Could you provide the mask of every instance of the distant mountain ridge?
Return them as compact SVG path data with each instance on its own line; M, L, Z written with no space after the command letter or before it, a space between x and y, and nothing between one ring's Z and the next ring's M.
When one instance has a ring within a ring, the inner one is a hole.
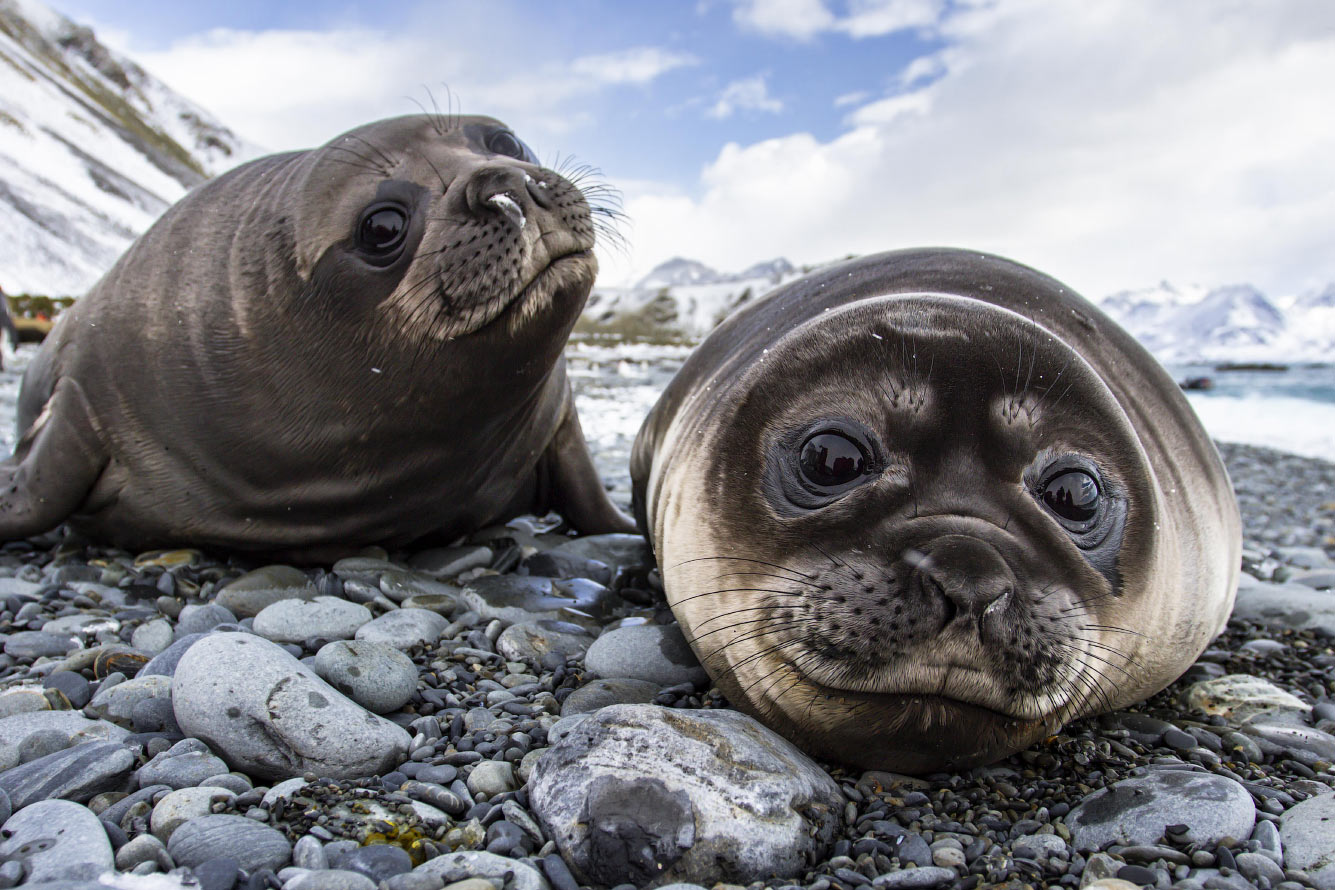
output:
M218 120L150 75L137 64L100 43L92 31L35 0L0 0L0 238L7 247L0 255L0 286L7 291L76 296L84 292L148 226L186 191L215 174L259 153Z
M1180 288L1164 281L1155 287L1113 293L1097 303L1164 363L1235 361L1330 361L1335 351L1335 282L1277 304L1248 283L1210 288L1195 285ZM665 336L697 340L740 306L801 274L782 257L735 273L721 273L698 261L677 257L662 263L632 287L596 286L583 315L582 330L640 336Z

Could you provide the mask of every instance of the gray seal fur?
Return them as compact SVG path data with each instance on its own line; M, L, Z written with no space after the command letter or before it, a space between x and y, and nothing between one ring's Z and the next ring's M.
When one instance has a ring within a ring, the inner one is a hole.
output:
M561 352L597 273L591 208L578 188L538 162L504 124L489 118L418 115L370 123L315 149L261 158L208 182L173 206L57 324L23 378L15 454L0 466L0 540L40 533L67 519L81 532L130 548L186 544L315 560L367 545L400 546L428 536L448 539L520 511L556 508L585 532L624 530L628 522L610 502L593 468L575 412Z
M1240 562L1240 516L1217 451L1174 382L1149 354L1101 312L1057 281L1005 259L955 249L894 251L832 266L785 286L726 320L690 357L643 424L631 455L635 510L659 560L668 600L704 666L729 699L811 752L864 767L910 772L958 769L1000 758L1053 732L1068 720L1141 701L1179 677L1223 626L1232 608Z

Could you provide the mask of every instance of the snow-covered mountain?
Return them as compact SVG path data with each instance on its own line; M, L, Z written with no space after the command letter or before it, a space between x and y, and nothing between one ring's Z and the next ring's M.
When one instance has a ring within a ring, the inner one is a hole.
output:
M1197 285L1179 287L1163 282L1153 287L1111 294L1098 304L1165 363L1236 361L1331 361L1335 354L1335 283L1280 302L1271 300L1250 284L1209 288ZM720 273L697 261L677 257L658 266L632 288L595 287L584 314L582 329L636 336L699 339L741 305L799 274L787 260L778 259L732 274Z
M0 244L0 286L10 293L25 292L49 295L78 295L87 289L158 215L191 188L212 175L260 153L209 114L151 76L131 60L106 48L88 28L77 24L37 0L0 0Z

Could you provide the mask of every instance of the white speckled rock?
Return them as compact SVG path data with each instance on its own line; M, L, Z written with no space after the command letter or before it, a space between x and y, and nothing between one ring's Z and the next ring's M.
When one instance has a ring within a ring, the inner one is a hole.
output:
M153 807L150 822L151 833L164 842L169 841L171 836L180 825L192 819L210 814L210 808L213 803L230 799L236 796L233 791L215 786L198 786L175 790L166 795Z
M333 778L354 778L386 773L405 757L411 736L400 727L369 712L348 699L280 647L255 636L241 633L214 633L194 644L183 656L174 676L173 701L176 718L184 733L205 740L234 767L249 774L272 780L310 772Z
M3 825L3 838L0 842L0 861L17 858L26 860L26 883L36 884L43 881L78 880L91 881L114 868L114 857L110 843L100 821L90 810L79 804L63 800L47 800L34 803L11 816Z
M1249 722L1255 718L1289 715L1306 716L1313 707L1266 679L1246 674L1230 674L1221 677L1195 683L1182 694L1183 704L1190 708L1197 708L1211 714L1221 715L1235 725Z
M1249 837L1255 824L1256 812L1251 796L1239 783L1210 773L1164 770L1122 780L1091 795L1067 815L1065 822L1072 832L1072 846L1081 851L1099 850L1113 843L1143 845L1159 843L1166 825L1184 823L1189 824L1188 840L1203 846L1210 846L1229 836L1240 839Z
M400 649L406 649L426 643L436 643L450 621L437 612L419 608L403 608L385 614L363 625L356 631L355 638L360 641L381 643Z
M410 658L393 646L385 643L361 640L328 642L316 655L313 664L316 673L338 690L372 712L380 714L393 712L408 702L417 688L417 669Z
M276 642L298 643L310 638L331 640L351 638L360 627L372 620L372 613L363 605L334 597L318 596L310 600L284 599L265 607L254 618L253 629L256 634Z
M845 801L835 781L793 745L745 715L727 710L685 711L648 705L613 705L585 717L535 764L528 784L531 808L582 882L603 885L633 883L640 886L678 881L745 883L797 875L820 859L839 830Z
M1322 890L1335 890L1335 792L1309 798L1286 811L1281 818L1281 833L1285 863L1288 867L1306 871L1315 885Z
M507 890L548 890L548 883L538 870L523 862L482 851L462 851L438 856L415 868L412 873L438 876L447 886L473 878L483 878L503 881Z

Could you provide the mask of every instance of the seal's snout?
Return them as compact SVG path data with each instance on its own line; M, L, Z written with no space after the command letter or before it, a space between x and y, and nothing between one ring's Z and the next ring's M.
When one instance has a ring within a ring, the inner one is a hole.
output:
M523 170L515 167L494 165L480 168L472 173L466 185L467 205L472 214L480 219L501 215L522 230L526 224L528 212L533 205L527 180L532 179Z
M919 585L928 596L937 600L944 609L946 625L959 617L974 623L1002 612L1012 599L1016 583L1013 572L997 549L983 540L966 535L945 535L921 548L914 570Z

